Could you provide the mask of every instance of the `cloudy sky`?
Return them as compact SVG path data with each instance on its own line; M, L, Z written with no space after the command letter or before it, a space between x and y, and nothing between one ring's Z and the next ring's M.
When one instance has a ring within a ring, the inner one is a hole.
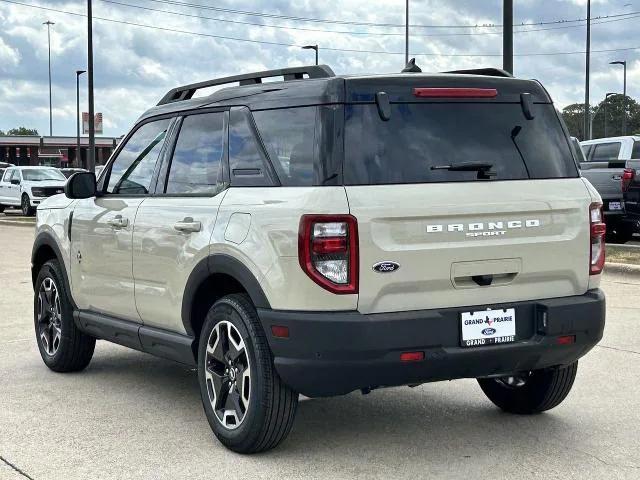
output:
M404 0L213 0L94 0L94 31L96 110L104 113L105 135L119 136L127 132L134 120L173 86L230 74L312 63L313 53L298 46L319 43L321 63L328 63L337 73L379 73L400 71L404 62ZM22 125L48 133L47 32L42 22L49 20L56 22L51 31L54 135L75 135L75 70L86 68L86 2L77 0L0 0L0 131ZM515 35L515 74L520 77L541 79L560 107L584 100L585 21L587 0L515 0L515 23L520 24ZM501 0L411 0L411 53L425 72L486 66L501 66ZM628 94L640 98L640 0L592 0L592 16L597 17L592 28L592 98L599 100L608 92L622 90L622 68L607 65L611 60L629 61ZM86 105L86 84L84 78L81 84L81 105Z

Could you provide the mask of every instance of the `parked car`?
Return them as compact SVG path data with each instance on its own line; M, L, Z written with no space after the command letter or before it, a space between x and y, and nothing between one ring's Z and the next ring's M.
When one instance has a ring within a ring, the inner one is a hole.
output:
M88 171L86 169L78 168L60 168L60 172L67 178L68 178L75 173L80 172L84 172Z
M625 207L623 187L623 174L627 160L640 156L640 137L626 136L605 138L579 142L585 157L580 159L580 167L583 176L589 180L598 191L603 199L604 212L607 229L607 241L611 243L625 243L631 239L634 233L640 233L640 224L630 216Z
M66 178L56 167L19 167L10 167L6 169L0 181L0 211L7 207L20 207L24 216L33 215L36 207L49 196L63 193Z
M487 397L506 413L535 414L555 407L568 396L576 376L578 360L602 338L606 303L599 286L605 252L601 196L577 170L575 156L549 95L537 81L521 80L495 69L434 74L335 76L328 66L310 66L240 75L175 88L140 118L116 150L99 179L89 172L71 176L64 196L51 197L39 206L32 261L37 345L45 365L57 372L81 371L89 364L98 338L195 366L205 415L216 437L234 452L251 453L274 448L288 435L295 417L299 394L318 397L459 378L476 378ZM199 88L230 85L205 98L192 98ZM285 79L263 85L271 76Z

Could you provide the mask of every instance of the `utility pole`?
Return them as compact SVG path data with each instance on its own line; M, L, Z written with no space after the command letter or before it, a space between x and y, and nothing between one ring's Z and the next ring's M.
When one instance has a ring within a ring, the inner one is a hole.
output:
M92 0L87 0L88 32L88 60L87 64L88 76L88 104L89 116L88 120L89 126L89 146L87 158L87 169L92 172L95 172L95 149L94 100L93 61L93 49L92 26Z
M48 68L49 90L49 116L50 132L50 136L52 136L52 90L51 67L51 52L50 31L50 27L56 23L49 21L43 22L43 25L47 25L48 43Z
M504 0L503 7L503 69L513 75L514 68L513 67L513 0Z
M591 0L587 0L587 25L586 48L585 78L585 91L584 114L584 140L589 140L590 138L589 132L590 116L590 100L589 96L590 92L590 64L591 42Z
M81 153L80 128L81 117L80 116L80 96L79 92L80 90L79 85L79 81L80 75L81 75L87 72L83 70L76 70L77 90L77 143L76 158L76 162L79 167L83 166L82 162Z
M406 0L406 13L405 17L406 21L405 26L405 66L408 64L409 60L409 0Z

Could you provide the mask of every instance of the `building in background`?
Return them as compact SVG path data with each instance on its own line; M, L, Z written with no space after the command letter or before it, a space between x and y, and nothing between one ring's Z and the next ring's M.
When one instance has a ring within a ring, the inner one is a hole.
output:
M88 138L81 138L81 146L79 155L77 149L77 137L55 136L51 137L29 136L0 136L0 162L6 162L17 165L43 165L59 167L76 167L85 168L86 164L88 144ZM96 165L104 165L116 147L121 138L107 137L96 137Z

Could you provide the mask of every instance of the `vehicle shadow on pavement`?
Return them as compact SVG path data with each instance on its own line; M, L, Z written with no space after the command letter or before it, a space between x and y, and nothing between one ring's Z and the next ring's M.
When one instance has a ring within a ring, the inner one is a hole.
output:
M413 456L432 455L434 459L459 460L489 458L483 446L501 452L496 456L504 459L512 455L524 454L532 448L543 450L562 443L562 437L580 436L580 426L565 421L567 417L553 412L531 416L506 415L487 401L474 380L424 385L416 388L403 387L377 390L365 396L357 392L341 397L300 400L296 421L289 437L279 448L258 457L267 463L281 459L295 460L299 455L351 459L361 456L376 458L394 456L405 461ZM167 419L173 416L175 421L187 421L190 425L189 435L181 440L195 448L223 448L212 435L202 413L196 371L189 367L116 347L118 351L98 355L83 375L88 382L101 382L116 392L120 402L128 396L130 405L145 405L151 415L164 415Z

